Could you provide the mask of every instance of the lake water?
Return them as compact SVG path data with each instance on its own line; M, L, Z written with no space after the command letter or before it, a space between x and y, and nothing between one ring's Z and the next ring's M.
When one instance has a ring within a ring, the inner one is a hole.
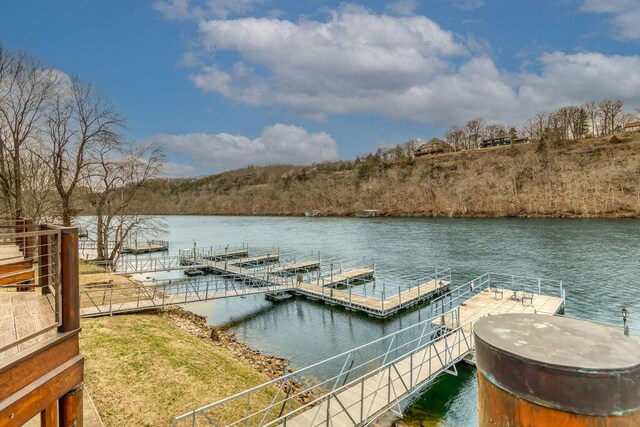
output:
M640 220L562 219L438 219L239 217L180 216L165 217L172 254L180 248L192 248L194 239L199 246L247 242L253 247L278 247L301 254L300 259L314 251L355 262L375 259L376 275L391 283L404 272L426 273L437 267L451 269L454 283L461 284L485 272L504 273L562 280L567 293L565 314L600 321L621 324L620 311L623 305L630 309L630 328L640 334ZM404 313L385 321L299 298L276 304L265 301L263 295L243 299L237 298L188 305L190 310L208 316L211 325L230 327L240 340L264 353L289 358L294 367L302 367L385 335L426 317L426 307ZM443 375L407 410L406 417L411 424L456 426L477 425L475 371L470 367L462 366L458 377Z

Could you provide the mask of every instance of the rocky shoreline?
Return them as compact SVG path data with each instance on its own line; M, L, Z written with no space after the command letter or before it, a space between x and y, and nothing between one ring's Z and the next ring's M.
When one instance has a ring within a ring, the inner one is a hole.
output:
M191 312L180 307L170 307L158 310L159 314L167 319L184 331L199 338L208 339L231 352L236 359L250 366L257 371L264 374L270 379L276 379L293 370L287 368L291 362L287 359L263 354L256 350L237 340L234 333L216 328L208 325L206 317ZM394 413L387 413L380 417L373 426L378 427L392 426L397 427L408 427L402 423ZM301 392L304 387L301 383L294 382L292 393L300 393L295 399L302 404L308 403L313 397L312 393L306 392ZM285 393L288 387L285 386Z
M210 339L218 345L225 348L231 352L235 358L267 376L270 379L275 379L285 375L289 360L269 355L265 355L256 350L252 349L245 344L238 341L232 332L218 329L208 325L206 317L195 314L180 307L170 307L160 311L160 314L168 319L177 326L183 330L197 337Z
M159 314L166 318L181 329L190 334L199 338L208 339L227 350L239 361L251 367L258 372L262 373L270 380L277 379L288 373L293 372L292 368L287 369L290 363L288 359L263 354L256 350L237 340L234 333L216 328L207 324L207 320L205 316L198 315L180 307L170 307L159 310ZM298 402L303 404L312 400L312 394L308 392L302 392L304 385L293 380L293 387L292 394L298 394L295 398ZM285 384L284 391L288 393L289 384Z

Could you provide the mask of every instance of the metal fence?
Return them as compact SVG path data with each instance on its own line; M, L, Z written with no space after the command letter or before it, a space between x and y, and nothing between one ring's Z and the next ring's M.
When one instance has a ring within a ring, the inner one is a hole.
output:
M388 410L396 408L400 410L401 402L420 391L439 374L445 372L456 373L454 365L473 350L473 338L460 327L460 312L457 308L430 318L356 348L212 404L207 405L175 418L173 426L191 425L240 426L303 425L366 425ZM452 329L445 324L458 325Z
M464 284L453 288L449 291L431 301L430 306L431 313L441 313L453 309L483 291L488 290L492 292L501 294L505 292L512 292L516 293L520 292L520 297L524 296L525 299L533 294L555 296L559 297L563 302L565 298L565 289L561 280L554 280L487 272Z

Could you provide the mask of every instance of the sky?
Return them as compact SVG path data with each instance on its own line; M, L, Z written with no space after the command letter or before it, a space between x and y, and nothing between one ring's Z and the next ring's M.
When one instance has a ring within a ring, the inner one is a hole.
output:
M540 110L550 111L560 106L611 97L623 99L629 110L640 105L640 0L399 0L358 2L282 0L3 0L0 41L7 49L20 50L39 58L42 64L93 83L127 119L126 137L137 144L160 143L168 157L166 176L198 176L246 166L279 163L311 163L337 159L348 159L414 138L441 137L448 128L479 116L491 123L517 125Z

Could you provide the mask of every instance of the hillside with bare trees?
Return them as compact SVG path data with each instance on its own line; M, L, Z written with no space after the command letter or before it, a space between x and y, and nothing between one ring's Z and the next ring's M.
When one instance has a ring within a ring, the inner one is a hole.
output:
M533 143L475 150L468 150L419 158L372 155L353 161L328 162L310 166L284 166L251 167L196 179L173 179L155 180L147 184L130 205L131 212L151 214L286 215L303 215L305 211L317 210L326 215L351 215L362 209L378 209L389 216L468 216L491 217L499 216L574 217L640 217L640 133L622 133L614 136L555 143Z

